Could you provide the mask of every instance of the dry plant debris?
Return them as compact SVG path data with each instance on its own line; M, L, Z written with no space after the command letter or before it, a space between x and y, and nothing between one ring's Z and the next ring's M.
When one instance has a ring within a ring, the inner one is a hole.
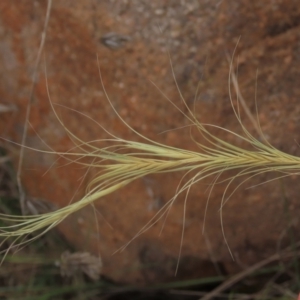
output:
M101 273L102 267L102 261L100 257L94 256L87 252L79 252L71 253L67 251L61 254L61 259L59 263L62 276L72 277L79 273L83 273L87 275L91 279L95 281L99 279Z

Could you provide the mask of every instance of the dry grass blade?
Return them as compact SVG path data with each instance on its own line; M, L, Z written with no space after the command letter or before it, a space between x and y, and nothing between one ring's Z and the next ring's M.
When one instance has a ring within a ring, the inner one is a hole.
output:
M26 111L26 114L24 127L22 140L21 145L24 146L26 142L28 127L28 123L30 115L31 110L31 106L33 99L34 93L34 89L36 84L38 68L43 50L46 39L47 28L48 26L52 4L52 0L48 0L47 8L43 31L37 56L35 63L32 79L32 83ZM20 195L20 202L22 211L24 214L25 206L25 193L22 186L21 180L21 176L23 163L24 151L24 147L21 148L18 167L17 174L17 179L18 187Z
M199 298L199 300L208 300L213 299L221 293L228 289L246 277L258 270L273 262L277 261L283 258L289 258L295 256L295 251L293 250L291 251L287 251L284 253L277 253L256 264L255 264L249 268L237 274L223 283L219 286L210 292L208 293L203 297ZM300 253L299 251L298 254Z

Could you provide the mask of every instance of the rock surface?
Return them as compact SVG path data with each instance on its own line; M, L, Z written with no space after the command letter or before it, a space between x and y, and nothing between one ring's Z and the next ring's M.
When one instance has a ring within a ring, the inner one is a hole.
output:
M269 141L276 147L294 155L299 155L300 100L300 8L297 0L259 1L219 1L164 1L118 0L112 1L68 0L53 3L46 41L34 93L27 143L29 147L45 150L48 145L57 151L67 151L74 146L66 131L59 123L50 105L46 87L47 77L51 98L58 115L72 133L86 141L106 138L107 134L93 121L76 112L84 113L114 134L126 139L140 139L121 123L107 101L100 82L97 61L98 56L105 87L114 106L125 121L142 134L156 141L177 147L196 150L196 145L191 139L187 119L167 101L166 97L184 109L173 79L168 54L169 50L177 82L189 106L195 106L195 113L201 122L219 125L241 133L230 105L228 89L229 59L237 45L235 57L241 91L251 112L255 117L255 98L258 104L260 124ZM183 221L184 196L177 200L160 234L163 222L159 223L132 242L123 252L112 254L129 241L159 210L173 195L183 174L178 173L144 178L96 202L95 208L89 207L75 214L62 223L59 228L70 242L78 249L100 254L103 261L103 274L115 280L131 283L149 283L173 280L179 254ZM208 185L201 183L191 189L186 206L186 221L182 248L176 280L214 275L220 272L233 273L274 253L278 244L287 242L285 231L288 226L298 227L299 204L297 178L290 178L247 189L275 177L268 174L253 179L239 189L223 209L225 233L236 262L232 260L221 232L219 209L224 185L216 185L209 203L204 236L202 232ZM0 135L5 138L20 143L22 135L32 76L46 13L47 1L17 1L1 0L0 5L0 103L7 107L13 104L18 111L1 113ZM87 171L74 163L61 167L65 162L53 156L26 150L22 180L28 195L44 199L59 207L81 198L88 182L94 176L92 171L81 180ZM19 147L10 147L14 159L17 164ZM244 123L255 136L255 130L245 115ZM223 133L221 137L240 145L234 137ZM289 210L288 218L284 208L285 202ZM195 92L199 82L199 91L196 99Z

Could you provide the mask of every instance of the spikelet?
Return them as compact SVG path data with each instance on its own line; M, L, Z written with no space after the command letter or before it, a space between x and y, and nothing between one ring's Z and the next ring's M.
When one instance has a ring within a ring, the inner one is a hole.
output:
M97 148L92 142L88 143L81 140L68 130L56 114L59 121L77 145L72 151L64 153L55 153L61 156L82 164L79 159L83 157L92 159L93 163L85 165L89 168L94 168L99 170L96 177L88 184L86 195L80 200L55 211L37 215L19 216L0 214L0 219L11 224L0 228L0 238L14 238L14 245L22 245L40 236L61 222L67 217L73 213L101 198L124 187L133 181L150 174L177 172L191 173L195 174L175 192L174 197L168 201L157 215L152 219L137 233L136 237L140 235L165 215L176 199L178 195L185 192L187 196L191 186L206 178L213 176L217 178L229 171L234 170L236 175L230 176L226 179L228 183L222 198L221 209L231 195L227 195L228 188L237 177L246 176L246 180L254 176L268 172L279 172L284 176L300 173L300 158L285 153L275 148L265 139L259 127L262 139L258 140L244 127L238 110L235 109L232 100L230 100L236 117L243 131L243 136L218 126L203 124L197 120L193 113L184 100L176 83L178 91L185 106L188 111L188 115L183 112L173 103L173 105L185 115L202 136L205 143L196 142L200 152L190 151L165 145L146 138L137 132L124 121L112 105L112 108L124 124L141 138L144 142L125 140L110 134L111 138L103 141L112 144L105 148ZM209 130L212 126L232 134L249 145L251 150L246 150L231 144L222 139L215 136ZM229 87L229 94L231 84L232 64L230 64ZM111 102L102 83L103 88L110 105ZM24 241L24 237L33 235L31 239ZM54 113L55 110L50 99ZM49 151L42 151L54 154Z

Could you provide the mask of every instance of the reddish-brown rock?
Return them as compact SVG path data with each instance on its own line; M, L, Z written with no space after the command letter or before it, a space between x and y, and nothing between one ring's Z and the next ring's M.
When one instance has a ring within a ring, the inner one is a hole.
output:
M57 151L66 151L74 145L52 111L47 94L45 76L47 76L52 102L68 107L55 106L58 114L70 131L85 141L104 138L108 135L95 123L74 111L79 111L97 121L109 131L126 139L140 140L122 124L109 105L100 82L97 61L98 56L105 87L115 108L128 123L142 134L162 143L194 150L198 149L190 137L187 119L171 105L151 81L174 103L184 110L172 76L167 51L170 51L175 74L183 95L189 106L193 108L197 83L200 87L194 112L202 122L216 124L241 133L230 106L227 83L229 68L229 60L240 37L236 55L240 88L250 110L255 115L255 91L257 82L257 100L262 128L271 143L280 149L299 156L299 123L300 17L299 1L233 1L105 1L54 1L32 106L27 145L37 149L47 149L44 142ZM161 235L162 221L134 241L121 253L112 254L133 237L174 193L183 173L159 176L154 175L137 181L119 191L96 202L97 218L91 206L69 217L59 228L76 248L100 254L103 260L103 273L113 279L128 282L159 282L173 279L180 247L183 222L183 197L179 197L168 217ZM209 203L205 235L202 231L207 195L207 185L200 183L191 189L187 203L185 232L177 279L212 275L216 272L210 261L219 262L227 272L234 272L275 252L277 245L289 224L283 206L287 198L291 219L296 227L299 209L297 178L286 179L250 189L245 188L269 180L272 175L262 175L240 188L224 208L224 228L231 250L239 263L232 261L221 231L219 209L224 185L216 186ZM1 114L0 124L1 136L20 143L22 135L32 76L46 12L47 1L17 1L1 0L0 5L0 100L3 105L16 104L18 112ZM87 182L93 177L93 171L79 184L86 170L75 164L57 168L56 157L26 150L24 159L23 182L28 195L45 199L61 207L82 197ZM257 134L245 115L244 122L252 133ZM222 137L240 145L238 140L222 133Z

